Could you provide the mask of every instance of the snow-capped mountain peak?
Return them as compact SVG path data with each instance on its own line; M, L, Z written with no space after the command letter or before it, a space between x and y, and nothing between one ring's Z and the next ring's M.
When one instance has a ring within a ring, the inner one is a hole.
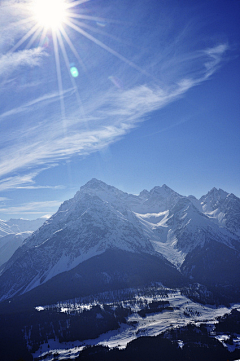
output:
M171 194L175 193L174 191L165 184L161 185L163 186L155 186L151 191L150 189L150 193L151 195L156 194L163 196L161 197L166 197L170 195Z
M229 194L221 189L216 189L214 186L204 197L203 195L200 199L200 202L202 206L203 211L206 213L212 212L214 210L220 205L220 203L224 201L228 195Z
M31 290L61 273L69 271L83 262L95 256L99 256L108 250L114 249L135 254L147 254L152 256L158 254L159 259L163 257L179 268L185 261L186 257L198 247L202 248L209 244L214 242L236 250L240 234L240 199L222 190L214 188L199 200L192 196L187 197L180 195L164 184L163 186L157 186L149 191L144 190L138 196L127 193L96 179L92 179L79 189L74 197L66 201L60 206L58 211L27 239L23 243L4 266L1 277L0 294L2 299Z
M139 198L144 199L144 200L148 199L149 195L149 191L145 189L139 193Z
M139 203L138 197L124 192L120 190L113 186L108 185L100 180L94 178L88 182L83 186L80 189L76 194L73 199L77 202L81 200L83 196L87 194L91 196L98 196L101 200L113 205L118 208L128 208L129 203L135 202Z
M224 190L214 188L205 195L201 197L199 201L203 212L204 213L214 220L220 225L226 228L238 236L240 236L240 199L233 194L225 192Z

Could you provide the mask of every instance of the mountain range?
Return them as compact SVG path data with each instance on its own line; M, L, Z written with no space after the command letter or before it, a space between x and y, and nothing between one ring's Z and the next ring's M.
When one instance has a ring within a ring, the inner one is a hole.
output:
M0 300L33 299L33 303L48 302L57 302L58 300L87 295L106 290L142 285L152 282L161 282L167 286L179 286L190 283L201 283L228 301L239 299L240 291L240 199L233 194L214 188L198 200L193 196L182 196L165 185L154 187L151 191L144 190L138 195L129 194L96 179L92 179L81 188L72 199L65 201L56 213L23 241L10 258L0 269ZM1 232L11 233L12 226L8 222L7 226L1 225Z
M22 244L24 240L28 237L43 224L45 219L39 218L35 220L17 219L11 219L7 221L0 220L0 269L10 258L13 254Z
M39 218L35 220L19 219L11 219L7 221L0 220L0 237L7 236L5 235L12 234L16 234L24 232L32 232L36 230L44 223L45 219L43 218Z

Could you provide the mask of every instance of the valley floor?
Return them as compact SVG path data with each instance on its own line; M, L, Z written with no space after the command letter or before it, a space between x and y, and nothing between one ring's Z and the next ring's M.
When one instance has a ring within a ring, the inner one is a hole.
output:
M215 329L216 325L219 321L219 317L230 313L235 309L240 311L240 304L232 304L231 307L207 305L203 305L192 301L178 291L168 289L159 295L150 296L138 295L133 299L118 302L123 308L127 309L129 313L124 322L120 323L119 328L107 332L94 339L88 339L80 341L63 342L61 343L56 339L48 339L48 342L41 345L39 349L32 354L34 358L38 360L43 359L46 361L58 360L75 359L82 351L87 346L95 346L97 345L106 346L111 349L115 348L122 349L126 348L129 343L138 338L144 336L149 336L153 337L162 334L171 329L181 328L190 324L200 328L201 323L207 327L210 335L217 340L230 351L232 351L240 347L240 335L235 335L232 340L232 345L228 344L231 335L216 334ZM80 304L76 303L72 304L68 302L68 304L62 305L58 311L72 314L80 309L88 309L92 307L88 304ZM117 302L107 304L113 311L117 304ZM99 305L103 310L103 304L95 301L94 306ZM96 313L96 319L103 317L100 313ZM43 311L45 307L38 307L39 312ZM184 346L179 340L179 347ZM151 305L155 305L154 309Z

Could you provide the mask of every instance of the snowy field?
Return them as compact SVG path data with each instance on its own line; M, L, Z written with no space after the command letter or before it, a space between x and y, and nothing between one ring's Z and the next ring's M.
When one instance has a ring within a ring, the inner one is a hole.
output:
M209 305L202 305L194 302L179 292L168 293L168 298L160 296L152 298L150 297L137 297L134 306L131 301L122 303L126 307L131 307L132 313L127 320L127 324L122 324L118 330L110 331L101 335L97 339L93 339L64 343L59 343L58 341L48 340L48 344L42 344L38 351L33 354L34 358L41 356L46 361L50 361L54 360L54 354L58 354L57 359L62 360L66 358L75 359L86 345L103 345L112 348L117 348L122 349L126 347L128 343L141 336L156 336L173 327L183 327L190 323L194 324L198 326L202 323L208 323L210 327L217 323L217 317L230 313L233 308L240 310L240 304L235 304L228 308L224 306L217 307ZM141 309L140 305L144 302L151 302L154 301L168 301L172 310L168 309L158 313L149 313L143 318L136 312ZM223 343L228 339L222 335L222 339L219 335L219 341ZM61 310L67 313L67 308ZM84 307L88 308L89 304Z

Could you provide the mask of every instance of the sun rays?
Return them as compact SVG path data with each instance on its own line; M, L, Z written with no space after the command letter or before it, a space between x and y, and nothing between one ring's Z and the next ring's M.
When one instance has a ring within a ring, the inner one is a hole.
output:
M49 38L51 39L55 57L56 73L58 81L58 85L63 123L66 115L65 114L63 78L62 72L67 70L74 90L77 98L77 102L81 111L82 116L83 114L82 105L76 84L76 80L82 70L84 74L87 74L87 69L79 51L75 46L69 34L75 31L82 36L120 60L124 62L136 70L147 75L143 70L130 60L122 55L92 34L94 33L119 41L117 38L103 29L107 23L120 22L110 20L96 16L87 15L80 7L89 0L74 1L68 0L29 0L28 5L26 5L29 16L25 19L21 21L30 25L25 34L17 42L10 51L10 53L23 48L28 49L34 47L43 47L46 42L49 44ZM77 64L72 63L73 55ZM62 68L61 60L65 64Z

